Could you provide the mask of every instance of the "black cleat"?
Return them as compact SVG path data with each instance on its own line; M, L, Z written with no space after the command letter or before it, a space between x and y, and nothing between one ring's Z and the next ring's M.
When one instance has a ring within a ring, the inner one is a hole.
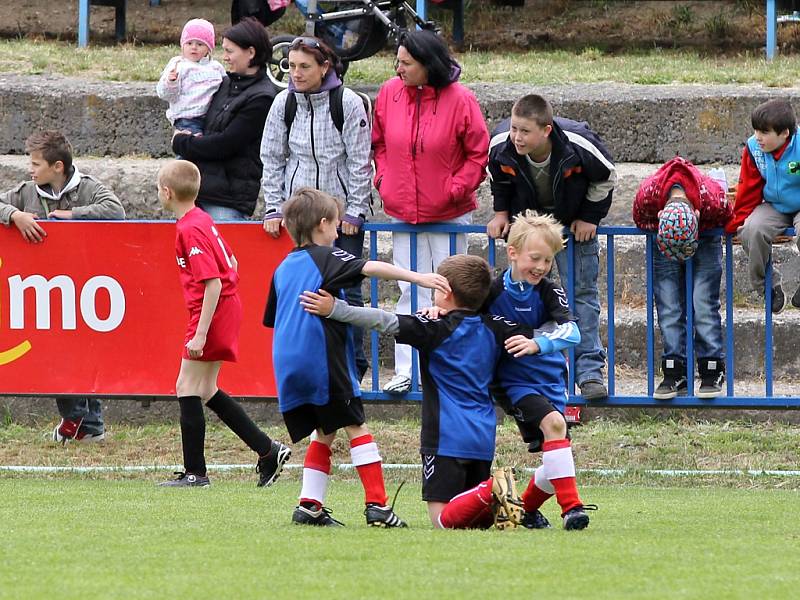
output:
M597 401L607 399L608 395L608 391L602 381L590 380L579 385L581 395L585 401Z
M572 508L563 515L563 525L565 530L581 530L586 528L589 524L590 520L585 511L588 510L597 510L597 505L579 505L579 506Z
M387 528L404 528L408 525L393 512L393 507L387 506L380 506L376 504L367 504L364 512L368 526Z
M174 474L178 476L175 479L166 481L158 484L158 486L165 487L210 487L210 481L208 477L184 472L175 472Z
M538 509L532 512L524 512L520 525L528 529L542 529L551 528L551 525L546 517L545 517Z
M260 457L256 466L256 470L259 475L258 487L270 487L278 478L284 465L291 456L291 449L287 446L273 439L269 453L266 456Z
M330 516L331 510L325 507L321 507L317 510L313 510L300 505L295 508L292 517L292 523L300 525L323 526L344 527L344 524Z
M786 297L781 284L776 284L772 289L772 301L771 312L775 315L780 314L784 310L786 302Z

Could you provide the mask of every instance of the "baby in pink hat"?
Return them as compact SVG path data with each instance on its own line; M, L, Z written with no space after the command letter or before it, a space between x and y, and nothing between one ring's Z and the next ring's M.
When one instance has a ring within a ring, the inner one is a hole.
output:
M170 103L165 115L176 130L188 131L196 135L203 134L204 118L212 98L220 86L226 73L224 67L210 56L215 44L215 33L213 25L205 19L191 19L184 26L180 39L181 54L172 58L163 71L156 87L157 96Z

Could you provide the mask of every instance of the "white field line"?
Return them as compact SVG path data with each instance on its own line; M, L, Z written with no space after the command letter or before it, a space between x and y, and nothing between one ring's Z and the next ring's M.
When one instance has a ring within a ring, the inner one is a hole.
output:
M618 476L631 474L650 475L669 477L724 475L733 476L761 476L800 477L800 470L718 469L593 469L588 469L577 469L578 473L592 474L603 476ZM120 466L39 466L17 465L0 465L0 472L56 473L141 472L150 472L170 470L177 471L182 470L182 465L142 465ZM221 471L254 470L253 464L218 464L208 466L208 471ZM422 467L418 464L384 464L382 468L390 470L416 470ZM348 462L333 466L342 471L352 470L354 466ZM287 464L283 468L290 470L303 468L301 464ZM533 473L533 468L518 469L529 474Z

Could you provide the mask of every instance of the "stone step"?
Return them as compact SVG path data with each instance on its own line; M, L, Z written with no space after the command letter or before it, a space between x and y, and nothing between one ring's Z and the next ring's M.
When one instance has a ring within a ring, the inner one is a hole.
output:
M603 137L617 161L661 163L678 153L697 163L737 162L745 139L751 134L750 113L757 104L777 96L798 100L800 88L769 88L753 85L643 85L603 83L536 86L521 84L470 84L481 105L490 128L509 115L512 103L524 94L539 93L551 99L557 114L578 120L585 120ZM167 105L155 96L155 83L92 81L68 77L3 74L0 80L0 153L24 154L24 140L33 129L61 128L71 140L78 154L119 156L136 155L157 157L169 155L171 131L164 114ZM365 86L360 89L374 96L378 86Z

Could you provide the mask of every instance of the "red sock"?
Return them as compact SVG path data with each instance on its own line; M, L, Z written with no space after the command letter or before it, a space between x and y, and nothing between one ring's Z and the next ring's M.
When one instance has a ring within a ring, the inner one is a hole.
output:
M332 452L330 447L314 439L310 444L304 460L303 483L299 502L313 505L317 510L324 504L331 468L331 456Z
M492 480L491 478L477 486L454 497L444 508L439 517L439 523L443 528L454 529L462 529L484 527L487 521L487 514L491 518L492 496Z
M543 466L547 477L554 488L557 501L562 509L562 516L571 509L582 505L577 488L574 463L570 441L566 439L545 441L543 445Z
M350 440L351 461L356 467L365 492L365 503L385 506L388 500L385 489L381 458L376 445L370 433Z
M531 513L537 510L553 495L555 490L552 485L546 477L543 465L537 468L526 489L521 496L524 506L525 511Z

